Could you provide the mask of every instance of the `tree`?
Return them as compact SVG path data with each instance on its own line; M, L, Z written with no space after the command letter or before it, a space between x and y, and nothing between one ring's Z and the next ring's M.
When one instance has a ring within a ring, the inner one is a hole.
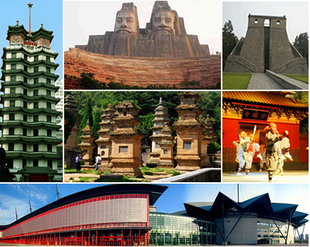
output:
M78 143L81 143L81 138L79 137L83 134L82 131L86 126L89 120L90 126L93 126L93 120L92 109L91 98L90 96L87 100L85 107L81 111L82 111L80 115L82 116L82 119L79 126L79 130L80 130L78 134ZM80 113L80 111L78 112Z
M221 93L217 91L207 91L205 92L200 92L199 97L198 106L202 109L204 118L214 119L214 126L213 124L214 131L217 137L217 142L221 144Z
M295 41L293 43L294 46L299 52L303 57L307 59L307 65L308 63L308 36L307 31L306 33L302 33L295 37Z
M223 44L223 52L222 56L223 62L223 69L225 66L225 61L226 61L228 56L232 51L236 45L238 41L238 37L232 32L234 31L232 23L229 19L224 25L222 29Z
M65 129L64 133L65 137L65 145L68 138L71 134L71 131L75 124L77 120L74 114L66 110L65 111Z

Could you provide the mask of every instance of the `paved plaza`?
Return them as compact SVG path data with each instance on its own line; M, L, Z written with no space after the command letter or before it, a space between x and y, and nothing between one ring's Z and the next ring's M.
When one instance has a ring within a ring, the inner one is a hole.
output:
M268 176L267 171L260 172L256 171L249 173L247 177L245 173L246 172L241 172L242 175L237 175L237 173L223 173L222 176L222 181L225 182L268 182ZM285 171L284 169L284 174L282 177L280 174L276 175L273 176L272 182L275 183L287 183L291 182L294 183L298 182L299 183L307 183L308 181L308 171Z

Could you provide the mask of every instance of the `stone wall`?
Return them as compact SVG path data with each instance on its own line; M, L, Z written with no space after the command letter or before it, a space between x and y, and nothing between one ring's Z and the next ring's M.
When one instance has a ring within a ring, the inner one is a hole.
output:
M246 37L241 39L227 59L225 67L225 72L254 73L263 73L268 69L276 73L289 74L308 74L308 68L306 60L300 54L290 42L287 35L286 26L286 17L249 15L248 20L248 27Z

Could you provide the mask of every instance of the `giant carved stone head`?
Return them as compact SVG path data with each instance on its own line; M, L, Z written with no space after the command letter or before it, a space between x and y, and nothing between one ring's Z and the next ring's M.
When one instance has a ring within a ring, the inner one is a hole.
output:
M169 6L167 1L156 1L153 8L151 20L152 32L156 35L172 33L174 36L176 33L177 15L175 11L171 10L171 7Z
M138 36L139 34L139 26L136 6L132 3L123 3L122 8L121 10L117 12L115 24L114 31L116 35L125 35L125 36L133 34Z

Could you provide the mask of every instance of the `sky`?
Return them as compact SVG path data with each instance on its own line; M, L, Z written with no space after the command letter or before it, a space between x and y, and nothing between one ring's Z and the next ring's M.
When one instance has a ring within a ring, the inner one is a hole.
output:
M24 184L0 184L0 225L4 225L15 221L15 207L19 218L29 213L29 198L33 211L43 206L56 200L56 184ZM237 202L237 186L234 184L205 183L195 184L186 184L165 184L169 187L158 200L155 204L157 208L157 212L169 213L184 210L183 202L213 202L219 191ZM298 204L297 211L310 214L309 199L309 188L307 184L274 184L270 183L266 184L244 184L240 185L239 201L241 202L256 196L268 193L272 202ZM62 198L63 197L79 191L99 186L102 184L68 184L58 184L58 189ZM310 233L309 229L309 225L306 224L306 228L305 233ZM300 228L299 233L303 232Z
M29 32L29 9L27 4L30 2L34 5L31 10L31 31L36 31L41 28L41 23L43 23L43 28L53 32L54 37L51 44L51 50L59 54L55 62L60 64L55 73L59 76L58 80L63 79L63 32L62 9L63 5L61 0L1 0L0 3L1 15L0 20L0 58L3 54L3 47L7 47L10 41L6 40L8 26L12 26L16 25L16 21L19 20L19 24L24 26L24 28ZM2 60L0 60L0 68L2 65Z
M103 35L107 31L113 31L114 27L116 14L121 8L123 2L134 2L137 8L139 23L140 28L145 28L146 24L150 19L153 6L155 1L115 1L111 2L107 1L82 1L64 0L64 50L66 51L76 45L83 45L87 44L89 35ZM217 51L221 51L221 1L168 1L169 4L172 9L177 11L179 17L183 17L187 34L197 35L201 45L202 44L209 44L210 53L214 54Z
M308 32L309 16L308 18L309 5L307 1L293 1L274 1L247 1L249 2L237 1L239 2L231 1L227 2L223 1L222 27L227 20L231 20L233 25L235 35L240 39L241 37L245 37L248 25L248 14L259 15L282 16L286 15L287 27L287 32L290 42L294 42L296 36L302 33Z

